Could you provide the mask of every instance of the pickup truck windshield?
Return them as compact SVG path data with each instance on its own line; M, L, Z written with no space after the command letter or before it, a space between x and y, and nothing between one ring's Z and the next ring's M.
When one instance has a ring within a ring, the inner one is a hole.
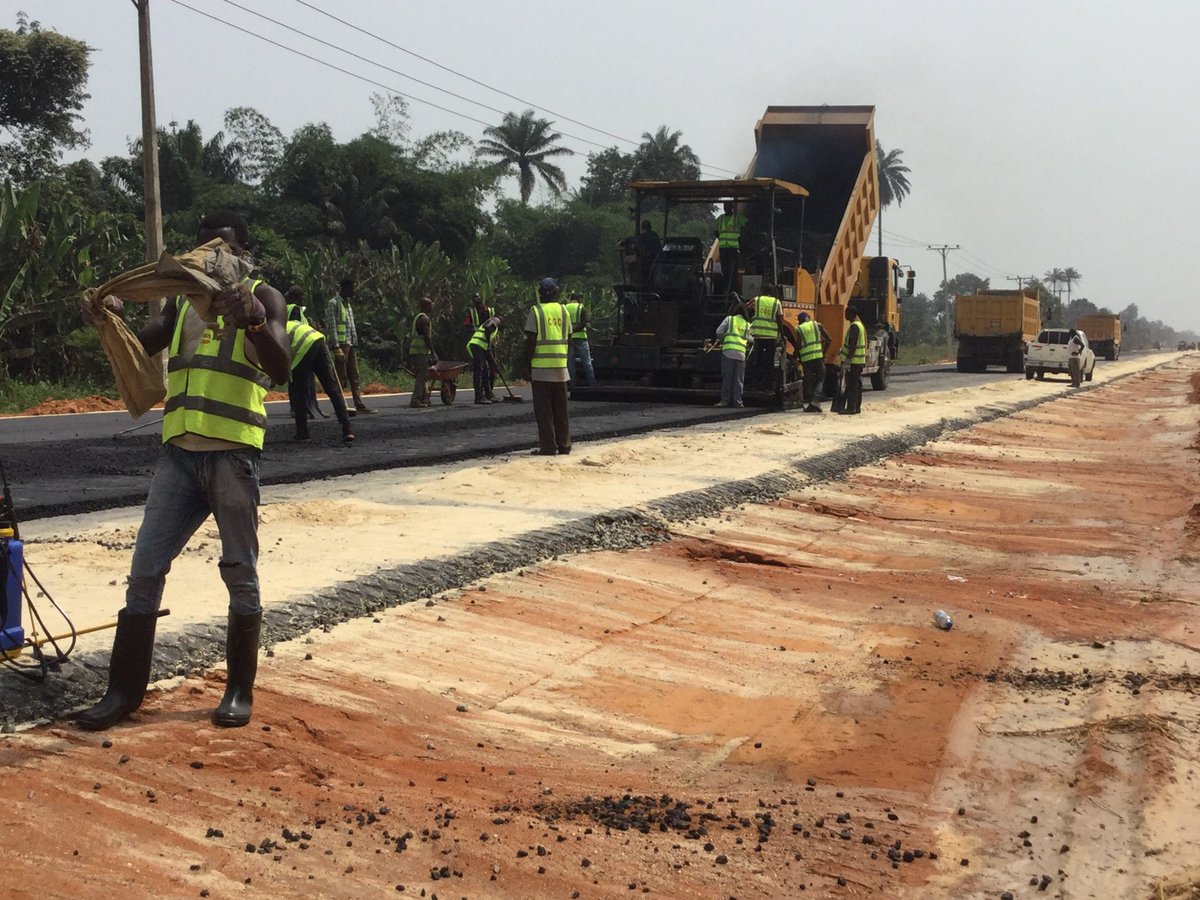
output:
M1038 336L1037 342L1045 344L1067 344L1069 340L1069 331L1063 330L1042 330Z

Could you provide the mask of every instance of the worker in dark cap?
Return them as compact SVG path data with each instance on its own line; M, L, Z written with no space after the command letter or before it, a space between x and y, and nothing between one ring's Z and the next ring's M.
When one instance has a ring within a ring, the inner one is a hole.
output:
M571 453L571 443L569 423L567 358L573 326L565 306L559 302L560 288L555 279L547 277L540 281L537 288L538 302L532 306L525 324L525 377L531 381L535 416L538 428L539 446L535 453L548 456Z

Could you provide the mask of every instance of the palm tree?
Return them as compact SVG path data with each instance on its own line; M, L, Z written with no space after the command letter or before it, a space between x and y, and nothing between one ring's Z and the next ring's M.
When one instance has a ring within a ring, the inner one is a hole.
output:
M910 184L907 176L911 170L902 161L903 150L895 149L885 152L877 138L875 144L878 173L880 208L878 222L878 236L879 256L883 257L882 238L882 210L895 202L899 206L910 191Z
M528 109L519 116L513 113L507 113L500 125L486 128L476 150L477 155L494 158L497 170L503 174L517 174L522 203L527 205L538 175L556 197L566 189L565 175L559 167L547 161L554 157L573 155L573 150L557 145L562 136L552 130L552 121L536 118L532 109Z
M1055 268L1047 271L1044 275L1044 280L1052 285L1052 291L1057 297L1060 293L1058 286L1067 280L1064 270L1060 268Z
M653 134L646 132L642 134L642 141L634 153L633 177L639 180L696 180L700 177L699 158L690 146L680 143L681 131L670 131L664 124Z
M1062 277L1066 284L1068 303L1069 304L1071 300L1071 287L1073 282L1082 279L1082 275L1072 267L1068 267L1062 271Z

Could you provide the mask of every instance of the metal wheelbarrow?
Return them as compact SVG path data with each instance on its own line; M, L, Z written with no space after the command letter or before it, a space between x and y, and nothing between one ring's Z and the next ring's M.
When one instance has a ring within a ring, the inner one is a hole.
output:
M456 380L470 364L465 362L440 361L429 366L426 375L429 382L440 382L439 390L442 403L447 406L453 404L457 391ZM415 373L410 366L406 365L404 369L415 377Z

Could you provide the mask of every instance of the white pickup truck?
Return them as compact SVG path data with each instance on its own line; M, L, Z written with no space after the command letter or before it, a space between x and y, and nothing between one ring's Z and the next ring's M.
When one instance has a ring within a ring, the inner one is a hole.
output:
M1064 328L1042 329L1036 339L1027 346L1024 361L1026 380L1036 378L1041 381L1047 372L1069 374L1068 360L1070 353L1068 344L1071 338L1071 330ZM1095 353L1088 344L1086 334L1080 330L1076 332L1085 344L1082 352L1083 366L1083 377L1085 381L1092 381L1095 363Z

